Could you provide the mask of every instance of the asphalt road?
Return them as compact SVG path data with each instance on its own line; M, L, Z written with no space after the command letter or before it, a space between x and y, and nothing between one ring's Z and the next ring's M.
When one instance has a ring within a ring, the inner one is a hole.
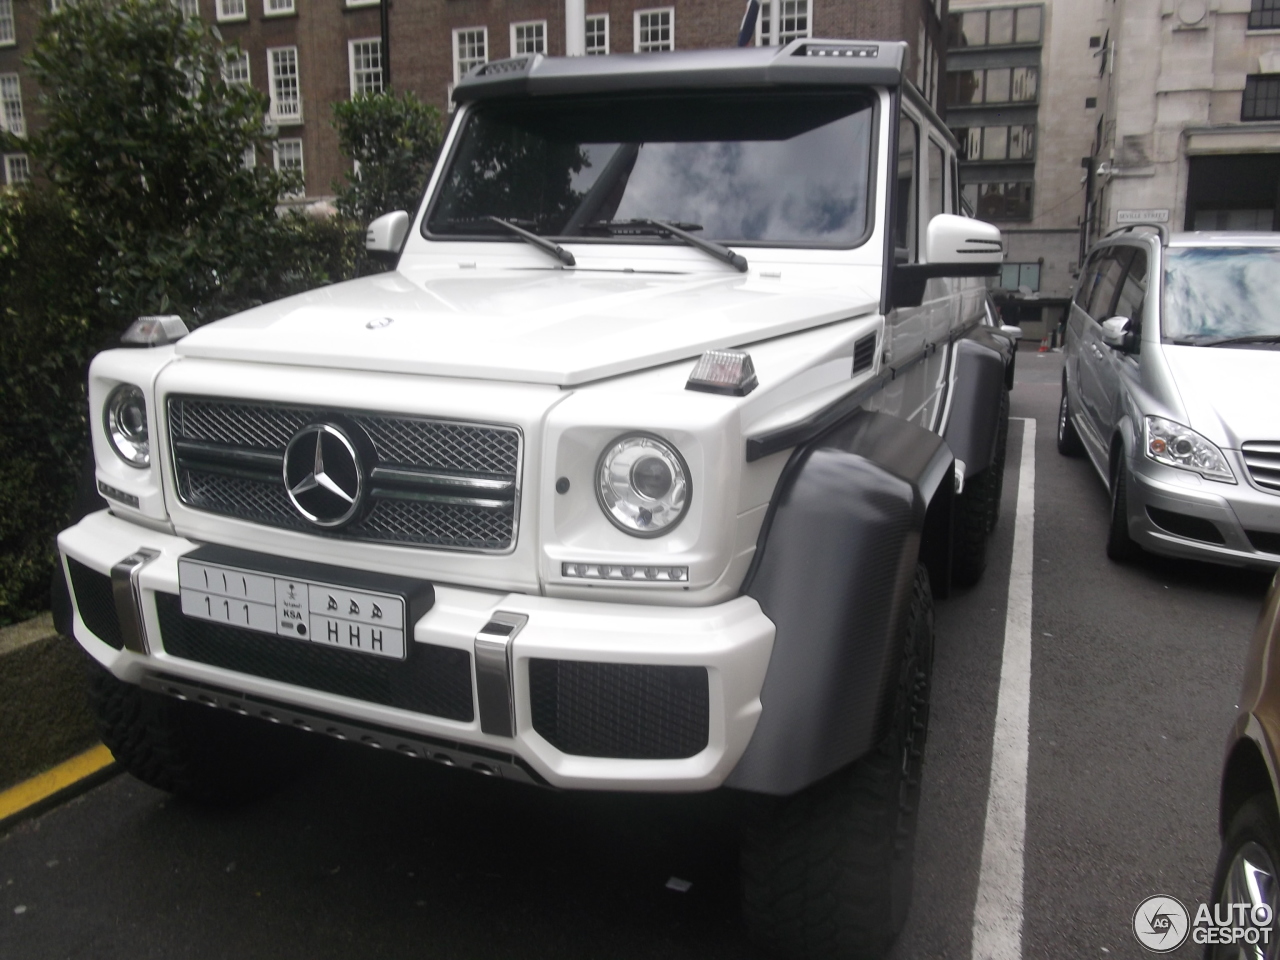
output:
M738 958L752 955L738 920L734 845L723 798L565 796L496 782L336 743L310 774L272 799L230 812L185 805L122 775L0 838L0 957L21 960L51 958L388 958ZM1062 356L1022 352L1011 415L1037 420L1031 683L1022 952L1023 957L1145 957L1129 930L1133 910L1148 894L1169 893L1190 906L1206 898L1216 855L1216 789L1224 739L1233 713L1244 651L1268 576L1152 557L1121 567L1104 557L1107 496L1088 463L1058 456L1053 437ZM938 606L934 698L917 848L915 898L895 958L970 957L1004 635L1022 423L1012 428L1003 509L984 582ZM693 883L684 894L666 888L671 876ZM1196 956L1190 943L1175 956Z

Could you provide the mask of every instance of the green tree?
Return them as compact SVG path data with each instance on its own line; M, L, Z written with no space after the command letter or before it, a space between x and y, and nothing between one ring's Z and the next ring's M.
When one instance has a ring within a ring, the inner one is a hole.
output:
M438 109L422 102L411 91L400 95L385 92L363 96L334 105L334 122L343 154L358 164L358 173L349 176L346 184L335 184L338 211L361 226L388 211L416 209L432 169L443 138L443 127Z

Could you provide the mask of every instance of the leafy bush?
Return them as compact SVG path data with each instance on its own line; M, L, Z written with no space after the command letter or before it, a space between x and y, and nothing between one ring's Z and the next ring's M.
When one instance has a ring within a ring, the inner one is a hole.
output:
M400 95L384 92L337 103L334 107L334 122L343 154L358 163L358 173L348 178L347 184L335 184L339 214L363 226L382 214L398 210L412 211L417 207L431 172L442 141L443 129L439 110L420 101L411 91Z

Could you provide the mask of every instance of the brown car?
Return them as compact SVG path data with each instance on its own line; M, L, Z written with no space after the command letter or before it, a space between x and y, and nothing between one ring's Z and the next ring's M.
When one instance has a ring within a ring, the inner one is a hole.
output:
M1206 959L1243 958L1272 960L1280 955L1280 928L1275 919L1280 902L1280 814L1278 810L1280 767L1276 745L1280 744L1280 573L1271 583L1250 645L1239 704L1239 712L1230 736L1221 787L1219 828L1223 840L1213 887L1214 908L1225 920L1230 904L1249 904L1257 919L1266 919L1258 942L1205 943ZM1237 907L1232 927L1243 929L1255 924Z

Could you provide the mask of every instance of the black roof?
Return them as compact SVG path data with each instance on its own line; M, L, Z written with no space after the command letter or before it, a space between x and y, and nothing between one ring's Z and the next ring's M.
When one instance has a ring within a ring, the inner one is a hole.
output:
M538 54L488 62L475 68L454 87L453 100L462 103L498 97L604 93L649 90L680 90L806 86L900 86L907 46L904 42L829 40L802 38L781 47L757 47L573 57L548 57Z

